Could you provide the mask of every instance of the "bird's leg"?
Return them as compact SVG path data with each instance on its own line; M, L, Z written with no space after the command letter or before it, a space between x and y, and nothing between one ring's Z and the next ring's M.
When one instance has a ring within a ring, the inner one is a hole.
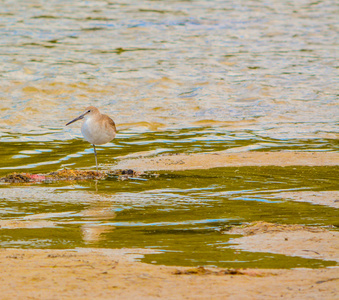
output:
M96 169L98 173L98 171L97 157L97 155L95 145L93 144L94 151L95 157Z

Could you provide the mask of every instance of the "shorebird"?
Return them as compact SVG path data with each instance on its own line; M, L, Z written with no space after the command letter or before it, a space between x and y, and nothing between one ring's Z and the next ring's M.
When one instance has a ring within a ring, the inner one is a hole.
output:
M85 110L81 115L66 124L66 126L70 124L79 120L84 119L81 129L81 131L85 139L86 140L93 145L95 157L96 169L98 173L97 155L95 145L100 145L105 144L111 141L115 138L116 134L116 127L114 121L108 116L104 114L101 114L97 108L93 106L88 106Z

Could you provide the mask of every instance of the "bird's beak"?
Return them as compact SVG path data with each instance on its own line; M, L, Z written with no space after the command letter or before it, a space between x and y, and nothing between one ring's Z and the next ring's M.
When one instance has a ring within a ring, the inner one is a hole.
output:
M72 123L73 123L84 118L84 117L87 112L84 113L78 117L67 123L66 126L71 124Z

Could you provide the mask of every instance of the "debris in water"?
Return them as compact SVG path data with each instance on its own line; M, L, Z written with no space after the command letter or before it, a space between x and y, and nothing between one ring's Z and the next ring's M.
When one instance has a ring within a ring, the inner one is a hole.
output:
M18 173L8 174L7 176L0 179L1 182L12 183L26 183L31 181L31 178L27 175L23 173L17 174Z
M90 180L94 180L110 178L114 178L118 180L137 179L141 179L139 178L145 174L134 171L135 170L130 169L123 170L105 171L79 170L78 170L63 169L63 170L58 171L45 174L18 173L9 174L4 177L0 178L0 182L7 183L39 183L37 182L47 183L59 181L67 181Z
M201 266L196 268L184 269L182 270L178 269L173 272L174 275L240 275L259 276L263 276L263 273L259 271L255 270L237 269L233 268L212 270L211 269L207 269Z

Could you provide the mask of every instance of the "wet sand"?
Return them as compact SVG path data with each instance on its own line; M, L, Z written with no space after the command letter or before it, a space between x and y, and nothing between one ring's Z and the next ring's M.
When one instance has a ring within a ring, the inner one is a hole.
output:
M272 195L277 198L281 198L293 201L302 202L307 202L315 204L328 206L330 207L339 208L339 191L298 191L294 192L280 192Z
M219 269L204 269L151 265L135 261L142 255L152 251L145 249L120 249L34 250L12 249L1 249L0 254L0 261L2 272L0 279L0 299L7 299L180 299L336 299L338 294L339 267L316 269L268 270L251 269L234 271ZM297 225L282 225L260 222L246 226L233 228L224 233L242 234L244 236L231 240L234 248L250 251L260 251L328 260L339 262L339 236L338 232L320 228ZM157 157L122 159L113 167L124 169L138 166L139 170L168 170L201 169L230 166L304 165L311 166L337 165L339 161L339 154L335 153L284 152L268 153L258 152L233 154L222 152L218 153L183 155L185 154ZM284 195L274 195L294 201L307 201L315 204L337 207L338 191L321 192L310 191L301 193L295 192ZM18 224L1 224L8 226L18 226Z
M66 250L26 250L4 249L0 251L0 261L2 268L0 298L4 300L21 299L171 299L287 299L334 299L338 294L338 268L315 269L273 270L248 270L239 275L222 274L219 269L204 273L191 268L155 266L132 261L132 258L139 255L128 254L128 250L78 249L78 251ZM133 253L144 252L136 249L129 251Z
M224 233L231 234L241 234L245 236L233 239L231 242L235 244L233 248L249 251L274 253L292 256L299 256L309 258L335 261L339 262L339 232L335 231L330 231L322 228L298 225L286 225L261 222L257 222L248 226L240 227L235 227Z
M180 170L201 169L207 169L221 167L263 166L332 166L339 165L339 153L331 152L292 152L288 151L284 152L258 152L230 153L226 151L220 151L218 152L213 152L193 154L188 154L166 155L155 157L145 157L148 153L142 154L135 158L121 157L117 164L108 167L116 169L132 169L138 171Z

